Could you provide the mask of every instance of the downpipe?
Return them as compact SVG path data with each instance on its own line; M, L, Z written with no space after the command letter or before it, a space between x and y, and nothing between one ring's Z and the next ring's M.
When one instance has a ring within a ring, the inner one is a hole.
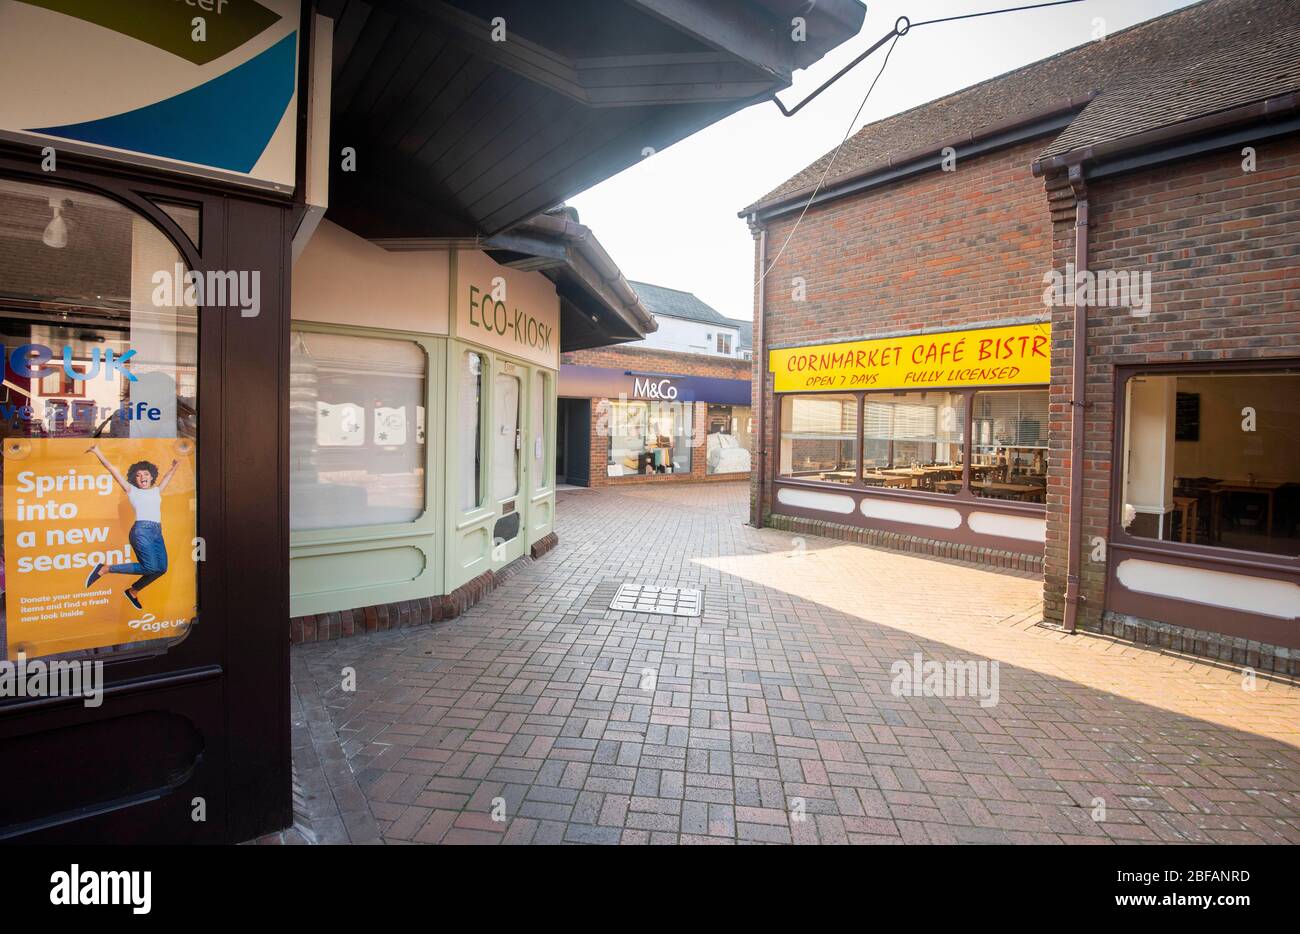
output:
M1063 628L1068 632L1075 632L1080 606L1084 599L1081 593L1080 578L1084 476L1085 436L1087 320L1087 298L1085 290L1075 288L1073 319L1073 359L1071 369L1071 447L1067 525L1068 546L1065 602ZM1074 193L1076 209L1075 234L1075 276L1082 276L1088 269L1089 204L1086 178L1081 163L1069 166L1069 181Z

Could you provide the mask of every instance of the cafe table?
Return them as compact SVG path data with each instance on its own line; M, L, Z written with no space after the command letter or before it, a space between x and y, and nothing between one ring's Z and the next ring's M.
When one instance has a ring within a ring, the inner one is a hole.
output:
M1221 528L1222 498L1224 494L1237 493L1257 494L1266 500L1266 527L1268 536L1272 537L1275 493L1284 485L1280 482L1251 480L1251 479L1240 480L1228 479L1211 485L1212 503L1212 536L1215 541L1220 540Z
M1044 492L1044 488L1036 485L1007 483L1001 482L972 481L972 488L991 494L1005 494L1005 498L1009 498L1034 502L1039 501Z
M910 488L915 477L909 473L905 473L891 470L892 471L876 471L864 473L864 479L877 481L881 485L894 488Z

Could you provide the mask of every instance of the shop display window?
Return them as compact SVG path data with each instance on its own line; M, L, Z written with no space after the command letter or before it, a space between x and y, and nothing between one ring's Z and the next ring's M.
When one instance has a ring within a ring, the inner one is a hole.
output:
M843 484L856 483L861 455L862 483L867 487L942 495L961 494L969 467L971 495L1025 503L1044 504L1046 489L1048 392L1044 389L1003 391L883 391L854 394L789 394L780 396L780 477ZM860 439L857 430L859 398L862 406Z
M781 397L781 412L780 476L840 483L855 483L858 457L858 398L852 395L819 394Z
M865 394L863 445L864 482L868 486L922 490L954 495L961 491L964 453L965 396L950 392L891 392Z
M750 407L710 404L706 413L706 471L708 475L731 473L749 473L751 465L752 411Z
M405 523L418 519L425 507L425 394L427 359L423 348L411 341L296 330L291 341L290 453L290 520L293 531Z
M1120 523L1129 534L1147 539L1229 548L1247 552L1294 557L1300 552L1300 372L1293 368L1142 373L1131 377L1125 383L1122 494L1118 507Z
M197 616L197 470L198 302L185 300L185 258L152 220L114 200L80 190L0 179L0 367L4 368L0 399L3 488L3 551L0 555L0 643L7 659L163 650L186 634ZM178 222L197 230L199 210L174 206Z
M552 436L551 425L551 414L553 407L548 400L551 375L545 372L538 370L533 373L532 406L531 424L534 434L531 451L532 462L531 467L534 491L541 491L549 487L549 474L546 455L547 438Z
M468 511L481 507L484 502L483 480L482 471L484 406L483 379L487 361L484 355L467 350L461 356L459 368L459 425L463 426L462 444L458 448L457 456L461 488L460 505L462 510Z
M630 402L610 402L608 415L609 453L607 472L609 477L658 474L689 474L692 467L692 403L634 401Z
M1026 502L1045 503L1048 444L1048 390L992 391L975 393L973 406L971 456L972 492L977 496Z

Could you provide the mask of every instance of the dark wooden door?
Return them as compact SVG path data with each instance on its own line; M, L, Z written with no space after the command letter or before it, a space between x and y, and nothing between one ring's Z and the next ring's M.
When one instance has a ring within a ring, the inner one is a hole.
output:
M0 766L5 794L0 809L0 839L12 842L239 842L291 823L288 637L287 403L291 206L278 200L206 187L165 184L144 172L116 171L60 157L59 172L44 176L28 151L0 151L0 177L32 185L55 184L117 201L164 232L194 271L227 270L258 274L258 314L242 314L237 299L218 305L209 295L198 313L194 505L202 559L194 562L197 572L197 620L183 640L161 653L105 656L103 705L89 708L78 698L0 698ZM22 303L10 296L0 313L58 322L57 304ZM198 209L198 231L184 231L164 205L170 202ZM174 563L194 556L172 555Z

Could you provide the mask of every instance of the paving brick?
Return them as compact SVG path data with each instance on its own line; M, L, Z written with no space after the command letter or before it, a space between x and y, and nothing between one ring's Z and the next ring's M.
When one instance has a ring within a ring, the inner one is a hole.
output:
M797 558L787 534L745 526L746 486L736 483L621 486L559 496L555 551L520 571L460 617L437 626L395 628L292 648L295 701L294 754L305 803L320 816L320 836L337 842L504 843L889 843L1300 842L1300 688L1285 680L1260 678L1256 692L1241 691L1232 672L1087 634L1069 636L1023 622L1041 614L1042 586L1027 576L808 536ZM892 695L890 665L920 652L926 658L999 662L999 704L983 709L975 699ZM705 613L692 621L607 611L608 600L620 582L674 582L705 591ZM341 692L337 673L345 664L358 670L357 691ZM653 696L638 690L642 666L659 672ZM265 842L310 842L308 832L285 832ZM505 799L507 823L490 820L497 798ZM1092 820L1097 798L1105 803L1105 820ZM805 820L790 820L798 797Z

